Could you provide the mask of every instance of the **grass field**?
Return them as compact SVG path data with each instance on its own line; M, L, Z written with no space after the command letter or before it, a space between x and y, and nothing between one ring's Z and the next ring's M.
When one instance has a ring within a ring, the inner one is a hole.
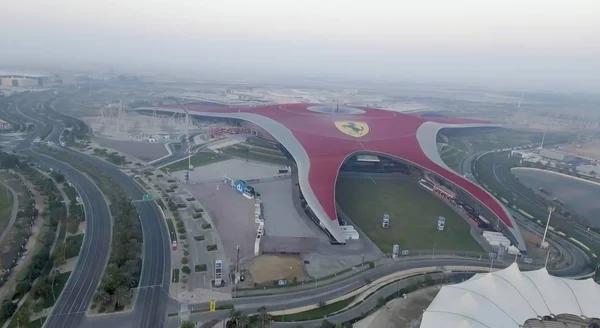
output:
M72 272L64 272L66 273L61 273L54 278L54 295L55 295L57 299L66 284L71 273ZM53 306L55 302L54 298L51 294L46 297L42 299L43 304L44 308L47 308Z
M391 253L393 244L398 244L401 250L407 249L417 250L433 249L434 245L438 249L464 251L482 251L482 247L470 236L470 226L457 214L444 203L412 181L375 179L338 179L336 187L336 200L346 214L384 253ZM437 231L437 216L443 216L447 219L445 231ZM390 213L390 227L386 229L382 228L382 218L384 213Z
M222 155L214 153L199 153L192 156L191 159L191 164L195 167L209 164L221 161L226 159L226 157ZM182 170L186 170L188 167L188 159L186 158L161 168L164 170L168 169L171 172L179 171Z
M13 199L12 195L5 186L0 184L0 231L4 230L9 221L12 210Z
M65 251L65 257L66 259L74 257L79 255L80 249L82 245L84 237L84 234L77 234L79 235L75 235L67 237L66 240L67 247Z

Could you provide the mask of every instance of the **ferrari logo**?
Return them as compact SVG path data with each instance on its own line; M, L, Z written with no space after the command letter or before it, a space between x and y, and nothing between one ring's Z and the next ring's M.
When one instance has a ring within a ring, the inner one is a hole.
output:
M369 130L369 126L365 122L349 121L338 121L334 122L335 126L342 132L347 135L359 138L364 136L368 134Z

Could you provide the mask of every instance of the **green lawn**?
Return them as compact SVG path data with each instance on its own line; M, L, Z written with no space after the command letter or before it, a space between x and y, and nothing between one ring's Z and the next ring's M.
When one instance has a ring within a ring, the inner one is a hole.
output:
M3 185L0 184L0 231L4 230L9 221L12 209L13 199L12 195L8 189Z
M174 283L178 283L179 281L179 271L181 270L177 269L173 269L172 272L172 282Z
M66 259L78 256L81 246L83 242L84 234L80 234L76 235L70 236L66 238L66 243L67 247L65 251L65 257Z
M398 244L401 250L418 250L433 249L434 243L437 249L464 251L482 251L481 246L470 236L470 225L443 202L411 180L357 179L338 179L336 187L336 199L346 215L385 253L391 253L393 244ZM437 231L437 216L443 216L447 219L445 231ZM382 228L382 218L384 213L390 213L390 227L386 229Z
M214 153L199 153L192 156L191 159L191 164L195 167L209 164L225 160L227 158L222 155ZM186 158L161 168L164 170L168 169L171 172L179 171L182 170L186 170L188 167L188 158Z
M169 229L171 241L172 242L177 240L176 235L176 230L172 219L167 219L168 231Z
M54 294L57 299L67 282L71 272L66 272L60 274L54 278ZM50 296L43 299L42 300L45 309L46 308L53 306L55 302L54 298L52 295L48 295Z

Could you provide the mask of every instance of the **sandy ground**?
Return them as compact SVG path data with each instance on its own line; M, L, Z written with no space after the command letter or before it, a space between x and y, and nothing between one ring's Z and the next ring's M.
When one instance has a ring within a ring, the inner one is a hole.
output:
M541 242L542 237L526 229L520 229L527 246L528 254L527 256L532 258L535 263L543 264L547 256L547 250L543 250L538 247ZM558 252L556 248L550 245L550 257L552 258L557 256ZM515 256L506 255L508 259L513 258Z
M387 305L360 321L354 324L353 327L358 328L411 328L411 322L420 318L423 312L433 300L439 291L439 286L434 286L419 290L409 294L406 300L401 298L392 300L386 304Z
M296 256L261 255L253 260L248 267L250 273L250 277L253 282L260 283L276 280L285 279L292 280L295 276L300 281L304 280L306 276L304 271L304 267L302 259Z
M126 140L114 140L96 137L93 141L100 146L103 147L109 148L122 153L127 154L145 161L150 161L167 155L168 153L163 143L153 143L140 141Z
M2 287L0 287L0 299L4 299L10 291L14 290L16 283L16 279L20 270L28 266L32 259L36 251L35 247L36 245L38 236L44 224L43 216L44 217L43 209L45 208L45 198L36 194L35 199L36 207L39 211L38 215L31 230L31 234L25 246L26 251L18 261L16 266L12 269L12 273Z
M573 153L584 157L588 157L596 159L600 159L600 140L595 140L586 143L578 144L570 144L565 146L561 146L560 149L564 151Z

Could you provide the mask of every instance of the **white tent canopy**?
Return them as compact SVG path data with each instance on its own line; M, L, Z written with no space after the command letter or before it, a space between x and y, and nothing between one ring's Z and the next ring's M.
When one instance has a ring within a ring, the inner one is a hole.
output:
M591 279L583 280L572 280L552 276L544 269L522 273L515 262L506 269L490 273L476 275L467 281L454 285L444 286L424 313L420 328L454 327L467 328L519 328L529 319L568 314L588 318L600 318L600 307L597 303L600 298L600 286Z

